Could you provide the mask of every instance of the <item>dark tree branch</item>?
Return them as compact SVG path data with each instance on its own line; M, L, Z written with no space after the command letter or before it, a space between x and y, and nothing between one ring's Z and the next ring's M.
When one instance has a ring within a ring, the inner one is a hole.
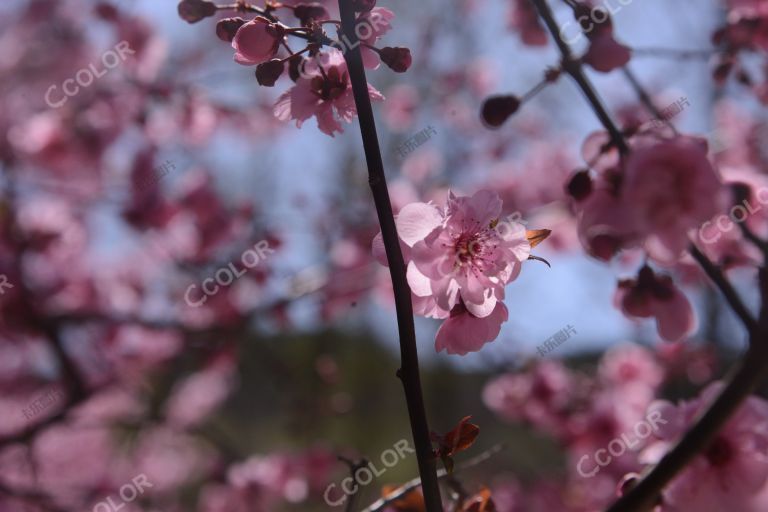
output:
M399 333L401 354L401 367L397 374L403 383L426 507L429 512L442 512L442 504L437 476L436 460L433 453L421 385L410 289L406 277L406 268L400 245L385 177L384 169L366 77L357 37L355 33L356 18L352 0L339 0L343 34L350 40L349 49L345 54L356 107L357 111L369 175L369 184L372 192L384 243L393 286Z
M721 292L727 301L729 305L745 326L750 334L757 333L758 329L757 321L753 317L751 313L747 308L736 291L720 269L720 268L708 259L695 244L691 244L689 251L693 258L701 267Z

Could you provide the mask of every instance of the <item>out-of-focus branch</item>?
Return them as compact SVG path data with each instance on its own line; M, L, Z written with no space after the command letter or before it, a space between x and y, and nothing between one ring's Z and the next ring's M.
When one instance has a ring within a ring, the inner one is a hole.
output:
M720 268L708 259L694 243L689 248L689 252L721 292L731 308L743 323L750 334L755 334L758 330L758 324ZM755 338L751 335L750 339Z
M531 0L535 6L553 37L560 51L562 59L562 67L574 80L580 88L599 119L609 134L613 143L622 154L628 152L629 149L623 135L607 111L591 83L584 73L580 61L574 57L570 47L561 36L559 27L549 6L545 0Z

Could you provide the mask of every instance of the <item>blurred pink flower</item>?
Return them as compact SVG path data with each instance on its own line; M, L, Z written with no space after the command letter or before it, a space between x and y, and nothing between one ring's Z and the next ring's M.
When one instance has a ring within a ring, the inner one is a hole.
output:
M768 402L756 397L750 397L728 421L706 451L696 457L665 489L663 495L663 512L686 512L692 510L699 512L721 512L725 510L734 510L754 512L766 509L755 507L754 497L764 491L768 482ZM712 402L723 387L722 382L715 382L706 388L697 399L677 405L662 401L652 403L648 410L658 411L667 422L664 426L656 431L657 441L642 453L642 462L654 465L689 427L699 412ZM762 506L766 502L763 495Z
M528 0L512 0L513 4L509 16L509 26L514 30L518 31L521 39L524 44L531 46L544 46L548 43L547 33L540 20L537 12L533 4Z
M688 231L697 227L727 207L726 190L712 165L707 158L707 149L702 140L682 136L665 141L639 145L633 148L627 160L622 189L622 198L631 210L638 229L646 236L655 256L676 259L689 244Z

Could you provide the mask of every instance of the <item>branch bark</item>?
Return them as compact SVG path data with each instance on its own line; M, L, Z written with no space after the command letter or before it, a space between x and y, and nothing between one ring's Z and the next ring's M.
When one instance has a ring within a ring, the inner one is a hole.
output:
M357 36L355 32L356 18L352 0L339 0L343 34L351 41L345 55L359 121L369 176L369 184L372 192L384 243L393 285L401 351L401 367L397 373L404 388L411 427L426 506L429 512L442 512L442 504L437 476L436 460L433 454L421 385L410 289L406 277L406 268L400 245L385 177L384 169L368 87Z

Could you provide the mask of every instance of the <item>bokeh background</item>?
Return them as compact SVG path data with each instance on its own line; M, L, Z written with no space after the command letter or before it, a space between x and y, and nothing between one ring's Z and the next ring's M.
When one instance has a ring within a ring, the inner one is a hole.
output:
M336 456L377 460L385 449L410 436L403 392L395 373L400 361L388 273L371 258L369 245L377 229L356 120L334 139L320 132L312 119L300 128L274 119L271 105L290 84L285 77L273 89L257 86L252 69L234 63L230 46L216 38L213 19L190 25L178 18L176 0L5 0L0 9L0 271L13 285L0 298L0 511L89 510L140 473L155 486L124 509L154 511L329 510L321 495L328 483L342 480L350 470ZM604 351L667 369L662 393L669 398L687 397L725 370L745 341L731 313L692 265L676 268L698 313L699 329L682 347L659 342L653 322L629 322L612 303L617 280L632 273L642 261L633 253L608 266L587 256L578 242L574 218L564 187L571 173L582 165L580 144L599 124L573 83L564 78L546 88L499 130L485 129L477 113L487 95L530 90L559 58L553 46L526 46L514 29L515 2L495 0L379 1L396 15L385 44L410 47L415 61L409 72L397 75L384 67L368 73L368 80L388 98L374 107L394 204L445 199L449 190L466 195L486 187L502 194L506 214L519 213L528 227L554 230L536 252L552 265L531 261L506 293L510 317L497 340L464 358L434 352L435 320L416 319L430 427L444 433L469 414L482 433L462 461L502 443L506 449L461 475L464 487L497 486L501 510L545 510L516 496L529 491L548 495L573 473L570 456L550 434L492 410L485 389L498 375L534 375L520 384L520 401L550 400L565 381L593 398L611 387L593 381L607 363ZM686 97L690 105L672 121L680 129L719 141L716 157L726 162L762 146L759 101L738 83L716 87L711 79L711 33L726 18L722 3L712 0L634 0L614 13L615 33L636 52L630 66L661 107ZM262 240L273 250L260 264L196 308L184 301L185 292ZM46 91L93 64L122 40L137 52L56 109L45 103ZM624 74L592 75L608 106L624 120L643 115ZM360 493L358 509L380 496L382 485L403 483L417 475L414 457L400 462ZM576 333L545 357L536 351L547 339L570 326ZM755 304L752 271L733 273L738 288ZM422 145L402 157L402 145L422 130L435 130ZM59 394L31 415L30 404L50 392ZM245 486L250 494L241 504L228 493ZM609 500L615 482L593 485ZM567 8L557 5L558 20L569 20ZM586 400L574 403L569 415L588 405ZM664 49L694 50L679 56Z

